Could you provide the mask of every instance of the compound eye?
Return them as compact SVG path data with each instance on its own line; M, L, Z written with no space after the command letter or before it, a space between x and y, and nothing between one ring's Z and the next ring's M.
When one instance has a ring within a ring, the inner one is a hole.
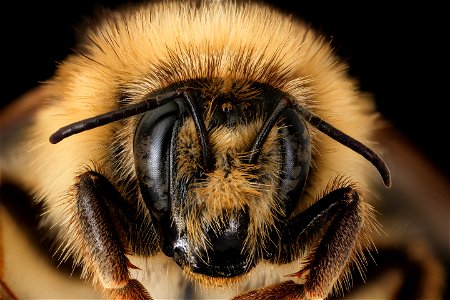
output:
M282 202L286 205L283 209L286 217L290 215L294 209L303 190L309 172L311 157L311 145L309 132L304 120L297 112L292 109L286 109L281 118L279 133L281 134L280 144L281 148L280 151L282 159L281 161L282 165L281 171L279 192L281 197L286 200Z
M170 205L169 189L170 181L169 175L171 154L173 146L173 138L176 134L177 122L184 111L183 101L175 100L153 110L147 112L143 115L136 128L134 139L134 153L135 167L142 195L147 206L155 218L159 219L169 211Z

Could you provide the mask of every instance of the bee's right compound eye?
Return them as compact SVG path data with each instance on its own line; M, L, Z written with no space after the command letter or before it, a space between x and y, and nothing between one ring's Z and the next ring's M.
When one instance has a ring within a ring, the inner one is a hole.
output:
M134 144L135 167L142 194L147 206L155 218L159 219L170 210L170 202L169 190L170 180L169 176L170 164L170 157L174 143L173 137L177 135L173 132L179 127L177 124L181 114L185 112L183 100L175 100L153 110L146 112L140 120L135 133Z

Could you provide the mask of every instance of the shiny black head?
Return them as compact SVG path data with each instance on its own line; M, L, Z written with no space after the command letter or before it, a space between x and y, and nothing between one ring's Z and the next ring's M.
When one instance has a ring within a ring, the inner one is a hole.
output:
M50 143L57 143L72 135L130 117L142 114L135 131L134 146L135 169L143 198L160 233L163 252L192 274L225 278L234 277L246 272L262 259L272 258L278 253L280 228L291 215L301 196L307 178L311 160L311 141L305 122L342 144L363 156L377 168L386 186L391 186L390 172L383 160L371 149L328 123L282 92L268 85L250 82L211 80L197 80L173 86L141 102L125 106L113 111L73 123L61 128L50 136Z
M214 277L233 277L245 273L260 260L271 256L277 243L277 230L281 223L290 216L302 192L310 165L311 154L309 133L301 116L293 109L281 104L284 94L266 85L246 82L225 92L221 89L213 91L211 82L202 82L203 88L189 90L172 101L144 114L137 127L134 140L135 165L142 195L161 234L163 251L181 266L192 272Z

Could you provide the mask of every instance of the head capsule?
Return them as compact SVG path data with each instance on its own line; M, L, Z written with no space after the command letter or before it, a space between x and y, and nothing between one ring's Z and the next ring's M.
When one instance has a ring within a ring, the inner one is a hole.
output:
M188 95L181 95L172 101L153 110L144 113L137 126L134 139L135 166L142 195L155 223L161 232L163 251L181 266L195 273L216 277L233 277L245 273L260 260L271 256L277 237L275 233L279 225L291 215L301 195L309 171L311 156L310 136L305 123L301 116L292 108L279 109L277 104L284 94L264 84L245 83L245 90L235 88L228 92L215 92L203 89L189 91ZM209 86L211 82L205 81L200 86Z

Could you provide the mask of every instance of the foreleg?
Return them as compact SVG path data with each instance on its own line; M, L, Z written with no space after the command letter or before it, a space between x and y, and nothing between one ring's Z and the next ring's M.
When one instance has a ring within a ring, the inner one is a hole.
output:
M317 237L321 237L316 246L310 253L306 264L303 269L290 276L305 277L304 285L297 284L292 281L288 281L277 284L236 297L235 300L254 299L322 299L328 296L354 254L357 240L363 227L363 213L361 203L361 197L358 191L351 186L336 189L323 197L303 212L288 221L280 242L280 251L274 261L280 263L286 263L299 256L306 246L312 246L313 241L317 241Z
M130 222L130 209L124 200L107 179L98 173L89 171L80 176L76 191L77 207L77 215L80 233L84 247L84 261L90 264L94 267L96 275L105 290L108 298L121 299L151 299L150 295L138 281L130 278L129 267L134 267L125 256L127 245Z

